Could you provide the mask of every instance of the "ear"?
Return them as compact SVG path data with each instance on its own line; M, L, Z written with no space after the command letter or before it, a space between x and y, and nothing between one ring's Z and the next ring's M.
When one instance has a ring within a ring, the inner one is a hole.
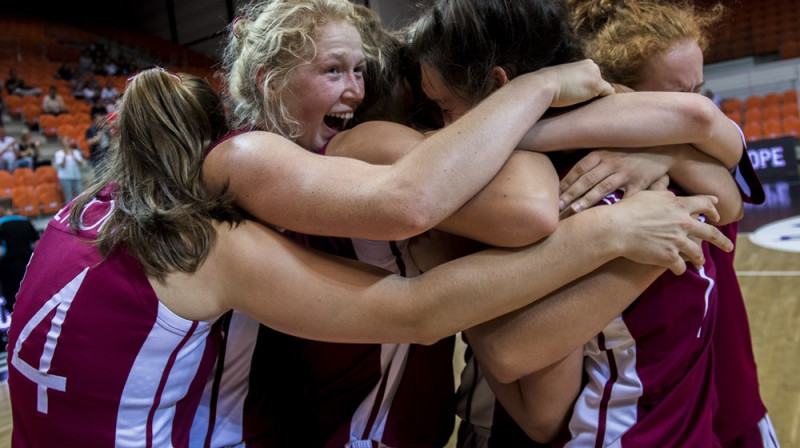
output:
M494 66L490 73L490 78L493 86L496 89L503 86L509 81L506 71L502 67L498 66Z

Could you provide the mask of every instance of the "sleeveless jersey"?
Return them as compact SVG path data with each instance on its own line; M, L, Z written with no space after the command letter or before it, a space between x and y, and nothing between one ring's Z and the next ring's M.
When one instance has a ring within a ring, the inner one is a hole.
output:
M715 385L717 392L717 404L713 419L714 432L723 444L743 448L757 448L778 446L771 423L766 415L766 408L760 396L758 379L749 326L744 300L734 268L735 251L727 253L714 246L710 246L710 252L717 266L719 297L718 320L713 339L715 354ZM765 199L763 187L753 167L749 157L745 154L735 169L734 176L744 202L761 205ZM739 224L737 222L719 228L731 241L736 242Z
M454 420L452 358L454 341L450 337L431 346L400 344L336 344L301 339L272 330L235 311L226 325L226 342L215 372L208 384L192 429L192 446L217 447L243 444L249 448L298 446L309 447L375 446L440 447L445 445L451 433ZM313 236L285 231L284 235L302 245L337 255L360 260L406 276L419 275L407 251L407 242L384 242Z
M626 310L584 347L584 369L589 381L579 395L569 425L572 438L566 447L630 447L651 446L668 447L701 446L706 447L721 446L712 430L712 413L715 403L712 341L718 304L717 271L708 249L708 243L703 243L706 265L696 269L692 265L680 277L666 271Z
M677 277L669 272L662 275L620 316L584 347L585 357L584 371L589 381L579 396L569 425L571 439L566 445L570 447L679 446L721 446L712 429L713 411L716 407L713 340L717 318L718 295L717 271L708 243L703 243L707 263L699 269L689 266L686 273ZM492 441L505 437L493 421L500 413L494 408L501 407L496 401L493 408L484 404L482 413L466 414L467 421L482 427L472 430L489 437L487 446L492 446ZM462 403L487 403L486 399L469 393L491 390L479 387L472 381L461 385ZM549 154L562 175L584 152ZM620 196L616 192L600 203L610 204L619 200ZM480 383L480 370L473 367Z
M164 446L187 447L190 425L218 350L220 339L219 327L211 323L186 320L169 311L156 296L140 263L119 246L104 258L98 252L92 242L114 206L114 201L105 194L85 205L81 230L74 231L67 226L68 206L52 218L33 256L19 294L10 332L9 359L9 386L12 403L13 426L12 443L14 447L58 447L65 446L119 447Z

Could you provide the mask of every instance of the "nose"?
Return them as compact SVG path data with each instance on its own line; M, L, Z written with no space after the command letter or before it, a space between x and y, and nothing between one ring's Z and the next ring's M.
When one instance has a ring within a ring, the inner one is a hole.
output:
M364 89L364 81L362 75L359 73L351 72L347 75L345 88L343 94L343 98L360 103L363 99L365 94Z

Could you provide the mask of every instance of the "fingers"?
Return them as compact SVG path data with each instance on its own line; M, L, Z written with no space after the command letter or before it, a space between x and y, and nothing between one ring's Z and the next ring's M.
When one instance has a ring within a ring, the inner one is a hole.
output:
M604 80L601 80L598 93L597 96L607 96L616 93L616 90L614 86L608 82Z
M682 258L678 257L677 258L668 268L672 273L676 275L680 275L684 273L686 270L686 264L685 262Z
M651 184L647 189L655 191L666 191L668 187L669 183L669 176L665 174L660 178Z
M594 151L588 155L584 157L576 164L569 171L560 182L559 187L560 191L563 192L576 182L588 172L600 165L602 158L598 156Z
M617 190L624 189L622 183L623 179L619 176L614 175L604 178L598 184L593 180L588 179L588 174L586 180L582 179L560 197L559 206L564 210L568 207L576 213L590 207ZM589 190L584 192L585 188L594 184ZM571 198L577 197L576 200Z
M718 201L717 196L707 195L697 195L693 196L675 198L684 204L684 206L692 216L704 215L710 220L715 222L719 220L719 214L715 206Z
M703 223L699 221L694 221L688 230L688 234L706 241L727 252L733 251L734 243L728 238L717 228L709 224Z

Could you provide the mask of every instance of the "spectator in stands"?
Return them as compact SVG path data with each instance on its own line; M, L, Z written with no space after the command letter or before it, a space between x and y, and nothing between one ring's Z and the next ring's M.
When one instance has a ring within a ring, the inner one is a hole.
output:
M74 74L72 64L68 62L64 61L57 70L55 74L55 78L70 82L74 81Z
M39 148L43 140L34 140L31 131L28 129L24 129L21 134L19 143L18 144L17 159L15 163L15 169L21 167L35 168L39 162Z
M81 174L80 167L83 165L84 161L81 151L75 145L73 140L67 136L60 136L61 148L54 154L54 164L57 170L58 178L65 196L65 200L69 202L82 192Z
M2 169L11 172L13 171L16 159L17 144L15 139L12 137L7 135L5 127L0 126L0 169Z
M12 207L0 202L0 284L2 288L2 294L5 298L7 311L13 310L15 299L25 272L26 267L39 236L29 219L14 214Z
M114 86L113 81L109 79L106 83L102 90L100 95L101 103L106 106L113 105L119 97L120 93Z
M89 146L89 160L92 167L96 170L108 149L110 145L110 136L107 130L102 127L107 115L105 109L99 108L92 108L91 114L92 124L85 132L86 141Z
M5 82L5 86L7 90L8 94L23 95L40 95L42 89L26 85L23 79L18 74L15 68L11 68L9 68L9 75Z
M51 85L48 90L48 94L42 99L42 112L46 114L57 115L68 112L63 97L58 93L55 85Z
M76 84L73 94L78 98L84 98L89 104L94 104L95 99L99 98L102 88L99 82L91 71L82 73L80 80Z

